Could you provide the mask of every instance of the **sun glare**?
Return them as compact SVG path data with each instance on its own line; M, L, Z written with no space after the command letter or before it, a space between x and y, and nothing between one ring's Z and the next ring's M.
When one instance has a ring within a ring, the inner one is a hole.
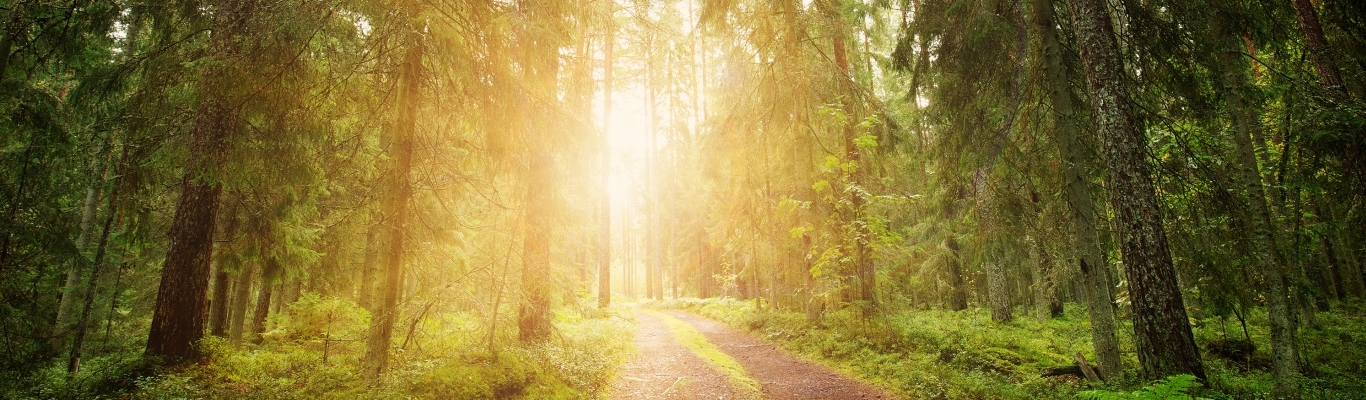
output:
M644 182L646 172L644 162L649 146L649 128L643 90L639 87L632 86L623 91L614 91L608 134L608 143L611 149L612 167L609 179L609 190L613 209L620 209L634 192L640 190L635 186ZM599 102L598 110L602 109Z

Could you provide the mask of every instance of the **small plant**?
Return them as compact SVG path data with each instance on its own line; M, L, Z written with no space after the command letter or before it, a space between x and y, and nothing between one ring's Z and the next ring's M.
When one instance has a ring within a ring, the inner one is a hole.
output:
M1132 392L1118 392L1103 390L1095 390L1079 392L1078 397L1083 399L1094 400L1126 400L1130 399L1141 400L1195 399L1204 400L1204 398L1196 397L1190 392L1202 386L1193 375L1184 374L1167 377L1156 382L1152 385Z

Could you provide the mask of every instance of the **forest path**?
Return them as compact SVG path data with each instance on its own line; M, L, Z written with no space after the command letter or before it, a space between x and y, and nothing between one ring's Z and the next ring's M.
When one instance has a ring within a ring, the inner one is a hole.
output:
M612 385L609 398L614 399L853 399L887 399L892 397L875 388L847 377L826 367L803 360L769 343L715 321L681 311L656 312L652 311L636 311L637 325L635 344L639 353L628 362L621 377Z
M621 376L611 384L608 399L735 399L753 396L742 396L745 392L734 387L723 374L710 366L708 362L683 345L674 335L664 318L670 318L659 314L637 311L634 316L637 323L634 343L638 353L630 359L623 369Z

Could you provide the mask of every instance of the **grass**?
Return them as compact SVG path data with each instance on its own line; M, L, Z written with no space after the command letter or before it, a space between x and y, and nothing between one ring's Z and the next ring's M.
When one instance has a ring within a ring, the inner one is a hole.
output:
M755 333L795 353L849 373L901 397L917 399L1070 399L1085 391L1096 390L1120 393L1146 390L1152 383L1132 375L1138 368L1129 326L1123 324L1118 331L1125 375L1095 386L1073 379L1039 377L1047 368L1071 364L1071 355L1080 352L1094 362L1088 321L1083 308L1068 304L1063 317L1042 321L1017 314L1015 321L1005 324L992 323L986 310L949 311L939 310L895 311L867 319L854 310L829 311L817 321L807 321L803 312L757 309L752 301L725 299L685 299L651 303L652 307L685 309ZM1366 355L1366 323L1366 306L1358 302L1335 304L1334 312L1318 314L1319 326L1302 328L1298 336L1305 374L1303 392L1306 399L1366 398L1366 380L1362 380ZM1205 365L1210 379L1205 388L1192 390L1193 395L1213 399L1267 399L1271 386L1268 336L1264 311L1251 310L1248 323L1256 350L1250 360L1235 362L1210 352L1211 343L1242 337L1241 327L1211 318L1195 321L1193 328L1198 344L1205 353Z
M762 397L760 384L746 372L744 368L735 360L705 338L700 332L690 325L669 315L656 311L645 311L649 314L662 320L669 328L674 337L685 347L722 373L745 398L757 399Z

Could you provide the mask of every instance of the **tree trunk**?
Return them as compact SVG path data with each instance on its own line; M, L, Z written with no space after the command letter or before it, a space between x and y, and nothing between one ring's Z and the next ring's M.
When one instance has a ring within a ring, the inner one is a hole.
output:
M529 140L527 186L524 203L525 223L523 266L521 273L522 297L518 315L518 339L523 343L543 343L551 337L550 283L551 271L551 243L556 216L552 211L559 209L556 160L548 133L553 131L544 119L550 114L534 99L544 99L555 102L558 86L559 64L558 49L544 45L536 45L538 32L522 31L521 77L528 90L522 97L518 124L522 128L521 136ZM556 12L532 14L532 18L550 21L561 18Z
M74 330L73 340L67 367L68 374L74 374L78 371L84 343L87 333L89 321L93 310L95 297L101 271L107 251L108 241L112 227L117 215L117 186L109 198L108 210L109 214L105 221L86 287L83 306Z
M364 309L372 313L374 312L374 304L375 280L378 273L378 260L380 252L380 241L378 237L382 227L380 216L374 215L366 237L366 248L361 267L362 276L358 285L358 304Z
M1091 193L1090 174L1081 139L1081 129L1076 111L1077 100L1070 88L1073 79L1068 74L1062 55L1063 49L1057 37L1053 0L1034 0L1034 24L1038 27L1043 53L1043 72L1050 83L1047 89L1059 138L1057 140L1063 160L1062 169L1065 191L1070 213L1070 237L1082 275L1086 303L1091 324L1092 339L1098 365L1103 376L1118 376L1121 366L1115 330L1114 304L1108 274L1109 268L1102 251L1097 232L1097 211Z
M79 256L85 250L93 221L97 212L100 189L104 179L104 171L101 166L103 159L107 157L109 143L105 142L102 146L100 153L94 160L91 177L91 181L87 187L82 208L82 214L79 226L80 230L74 246ZM84 260L82 255L78 260L73 260L68 270L57 310L57 315L54 326L52 347L57 350L61 347L70 327L70 319L75 307L81 269ZM1 58L9 53L0 53Z
M1346 275L1342 271L1342 265L1337 257L1336 252L1333 246L1333 241L1331 237L1320 238L1320 245L1327 263L1333 282L1333 290L1337 300L1341 300L1347 297L1348 293L1343 285L1343 280ZM1324 213L1325 210L1321 203L1322 198L1314 198L1314 211L1320 221L1332 224L1332 217Z
M1216 38L1230 44L1230 49L1216 58L1222 67L1222 89L1234 126L1233 137L1240 174L1249 213L1246 217L1253 231L1252 238L1257 260L1267 286L1266 300L1271 336L1273 369L1276 396L1280 398L1298 398L1297 382L1299 378L1297 347L1294 340L1294 325L1290 316L1290 298L1277 239L1272 229L1271 217L1251 135L1260 113L1249 108L1243 96L1248 86L1249 63L1237 53L1237 32L1229 29L1230 22L1221 18L1214 22Z
M998 238L994 201L993 195L987 183L990 167L982 167L975 173L974 182L977 199L980 228L985 239L986 253L984 257L984 269L987 280L987 288L988 302L991 313L992 320L999 323L1010 322L1013 318L1011 299L1004 268L1002 264L1004 256L1003 244Z
M967 291L961 265L960 250L953 227L958 219L957 208L964 199L963 190L957 182L952 182L949 190L953 197L944 208L944 219L949 226L945 228L946 232L945 246L950 255L946 259L946 276L949 286L949 310L960 311L967 309Z
M207 95L196 112L189 150L191 161L182 179L181 193L169 235L170 243L163 267L145 352L167 366L198 359L197 343L203 336L206 319L209 266L221 193L220 177L229 145L227 140L238 124L236 112L231 106L232 102L216 89L227 77L221 67L209 67L201 82L201 90ZM245 34L246 22L254 12L256 0L243 0L224 4L215 14L209 47L226 59L240 52L240 36Z
M1290 0L1295 11L1300 29L1305 38L1312 62L1315 66L1322 84L1336 95L1346 96L1347 92L1333 56L1322 29L1315 7L1310 0Z
M210 303L209 322L209 331L212 336L221 337L226 337L227 326L228 308L227 303L230 298L230 276L220 263L214 275L213 279L212 288L213 298Z
M217 270L213 279L213 298L210 305L210 318L209 322L211 335L219 337L226 337L230 292L230 278L226 269L225 261L232 259L236 254L231 254L234 250L232 243L236 240L237 218L237 208L235 204L223 217L227 219L224 235L227 242L219 252Z
M1146 137L1135 121L1126 87L1125 74L1105 3L1101 0L1069 0L1079 48L1085 66L1092 107L1101 134L1107 170L1107 191L1118 223L1119 239L1130 290L1137 353L1145 374L1151 379L1180 374L1192 374L1204 381L1205 372L1192 334L1168 248L1161 213L1149 171Z
M0 83L4 82L15 42L15 39L26 26L22 18L24 11L22 8L22 3L14 3L14 7L9 10L12 15L12 19L5 25L0 25Z
M653 36L649 33L645 33L642 39L645 62L644 79L645 102L644 107L646 115L646 139L648 148L644 156L645 170L645 181L643 199L645 211L644 222L645 235L643 239L646 289L646 299L656 299L655 280L656 276L655 253L655 241L656 233L655 216L656 204L653 196L654 140L654 123L653 54Z
M408 203L411 197L410 173L412 168L413 140L416 128L416 117L419 100L424 46L419 34L410 31L406 51L401 68L398 110L399 115L391 147L393 164L390 173L390 187L387 193L386 215L388 219L386 227L389 238L388 251L385 257L384 281L378 289L379 301L372 316L367 343L363 374L367 381L374 382L387 367L389 347L398 310L397 306L403 278L403 259L406 225L408 217Z
M947 260L947 275L950 287L949 306L951 310L956 311L967 310L967 292L959 255L959 247L956 238L950 233L946 241L946 246L950 254Z
M1054 310L1061 304L1057 298L1056 279L1051 256L1044 247L1041 238L1030 238L1033 256L1031 258L1034 266L1034 276L1035 280L1034 291L1035 310L1036 318L1042 321L1059 316Z
M845 157L851 162L858 165L858 169L850 174L848 184L857 186L862 184L862 176L867 173L862 162L861 152L855 143L858 133L855 126L859 120L854 104L855 99L859 97L855 92L857 86L853 79L848 60L845 38L846 31L845 22L838 12L842 5L840 0L833 0L826 11L832 28L830 32L837 75L836 79L842 93L846 95L841 101L842 109L846 118L843 141ZM866 302L865 312L877 308L875 271L868 242L872 240L866 226L862 221L865 217L863 208L866 201L857 190L847 190L849 206L846 219L855 225L855 235L851 239L853 269L851 279L854 283L855 295L852 299Z
M234 292L232 296L233 302L230 320L229 334L228 336L230 341L235 344L240 344L243 336L247 312L250 301L250 289L252 285L252 277L255 272L255 263L245 263L242 269L237 274L233 288Z
M599 227L597 240L598 286L598 308L607 308L611 301L611 211L610 180L611 160L610 147L608 139L610 129L613 80L613 52L615 41L615 0L604 1L606 20L606 39L604 43L604 78L602 134L600 144L598 210Z
M542 150L532 156L525 203L526 227L523 255L524 263L521 276L523 297L518 316L519 340L525 343L540 343L549 339L551 331L549 295L550 263L550 245L552 225L552 217L548 211L552 206L554 193L553 158Z
M271 310L272 302L274 298L278 297L275 293L276 283L274 282L281 272L278 262L272 258L267 258L264 262L264 267L262 271L260 286L258 292L255 310L252 320L252 332L251 342L260 344L263 340L263 335L266 330L266 322Z

